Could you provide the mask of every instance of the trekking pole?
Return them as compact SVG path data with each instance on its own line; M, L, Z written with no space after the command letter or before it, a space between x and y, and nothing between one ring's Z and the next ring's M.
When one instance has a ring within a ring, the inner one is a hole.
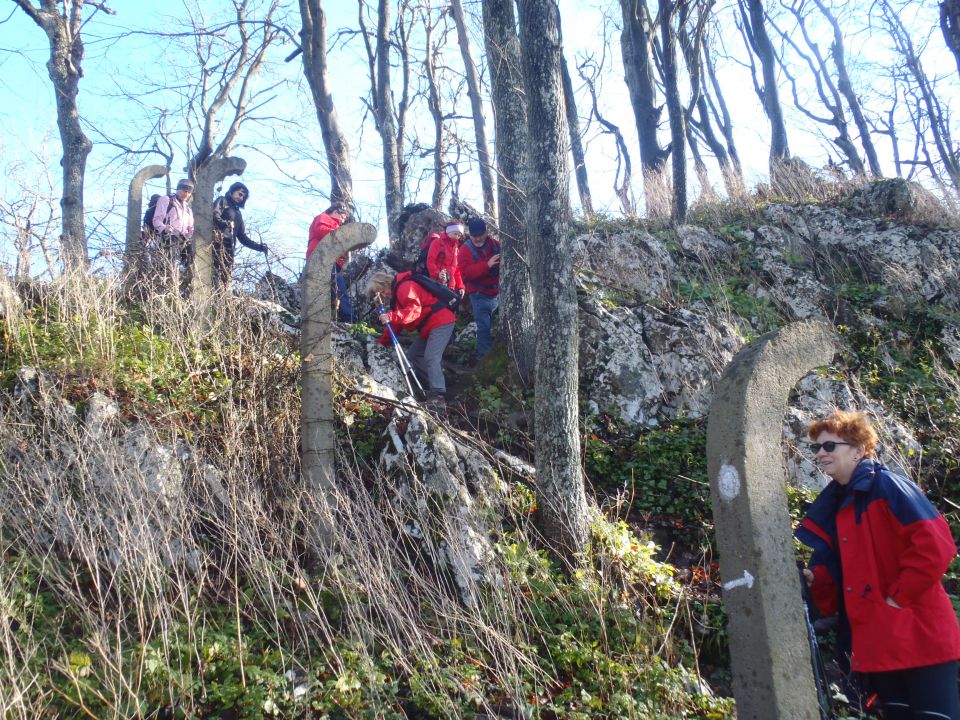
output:
M421 393L425 395L425 392L413 368L401 347L399 341L388 321L385 325L389 333L393 345L396 351L398 361L410 394L413 398L415 395L409 378L411 375ZM377 293L378 307L378 312L381 316L387 312L379 293Z
M819 645L809 611L809 589L806 583L806 579L801 568L800 572L802 601L807 630L808 642L810 648L812 665L817 693L819 713L821 720L829 720L831 713L832 706L823 658L820 653Z

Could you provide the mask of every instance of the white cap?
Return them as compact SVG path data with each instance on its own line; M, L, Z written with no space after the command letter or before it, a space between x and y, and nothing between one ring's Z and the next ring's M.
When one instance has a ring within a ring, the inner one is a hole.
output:
M461 234L465 234L465 229L463 224L457 223L451 223L446 227L445 231L446 233L457 232Z

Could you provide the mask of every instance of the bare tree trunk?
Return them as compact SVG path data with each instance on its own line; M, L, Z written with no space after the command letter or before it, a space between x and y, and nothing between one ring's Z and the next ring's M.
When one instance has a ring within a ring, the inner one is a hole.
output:
M536 355L535 416L538 523L545 538L554 551L569 564L576 563L576 554L585 549L588 537L588 515L583 478L580 469L580 445L578 415L578 313L569 234L567 139L563 95L560 15L555 0L519 0L519 22L528 114L531 180L528 190L529 209L528 216L534 296L538 307Z
M57 121L62 147L62 193L60 202L62 210L62 256L67 269L84 269L89 262L84 219L84 186L86 161L93 145L85 135L80 124L77 102L84 50L81 32L85 21L82 15L85 3L64 1L62 13L56 0L40 0L39 8L27 0L13 0L44 31L49 41L50 55L47 64L48 74L53 84L57 111ZM116 14L104 3L86 3L96 11Z
M441 209L446 191L444 168L444 159L446 146L445 137L445 127L441 104L441 98L437 74L437 62L442 51L442 47L434 42L433 34L436 27L431 18L429 12L424 12L424 21L426 49L424 60L424 73L428 88L427 103L433 121L434 131L433 164L434 185L431 205L436 211Z
M954 55L958 70L958 74L960 74L960 0L944 0L939 4L940 16L940 24L946 45Z
M348 143L341 127L332 94L328 71L327 58L326 21L321 0L300 0L301 28L300 34L304 74L312 94L326 154L330 179L330 202L352 202L353 197L351 164Z
M713 116L724 138L727 151L736 174L736 179L741 190L745 185L743 180L742 167L734 139L732 121L722 89L717 79L716 72L708 45L705 43L703 49L703 58L713 95L708 95L708 102ZM715 96L716 102L712 102Z
M777 66L775 51L765 27L765 14L762 0L737 0L743 21L743 26L749 46L760 62L763 82L760 94L763 105L771 126L771 144L770 151L771 175L775 170L777 165L789 159L790 155L785 122L777 88L776 70Z
M587 172L578 114L572 81L565 55L561 54L562 70L566 116L569 130L571 153L573 157L576 181L583 214L588 218L594 214Z
M648 183L652 173L659 173L665 165L669 152L661 147L656 136L662 107L657 104L653 59L651 53L652 36L655 32L645 9L644 0L620 0L623 22L621 45L625 75L638 133L641 155L641 163L648 199L653 193Z
M955 192L960 195L960 158L956 153L950 130L949 119L941 104L932 84L925 72L909 31L904 25L897 11L888 0L878 0L887 29L896 49L901 55L906 70L920 96L920 105L925 112L930 132L940 160ZM935 179L939 178L931 163L931 171Z
M677 4L671 0L659 0L659 10L663 63L663 80L671 137L673 184L672 221L679 225L685 221L687 210L686 139L684 110L680 98L678 83L678 67L676 53L676 34L673 25Z
M586 84L590 93L592 104L592 114L596 119L603 129L604 133L614 135L617 152L617 163L614 181L614 191L620 202L624 214L629 217L634 217L637 213L636 203L631 189L632 169L632 163L628 148L619 127L602 116L599 111L597 94L594 79L599 71L599 67L593 66L594 72L593 77L588 77L583 68L578 68L578 72ZM621 168L623 172L621 181Z
M492 217L496 217L492 163L484 120L479 74L472 56L463 8L461 0L449 0L457 31L460 50L464 66L475 132L485 213Z
M875 177L882 177L882 172L876 150L873 143L870 128L865 116L859 99L853 88L847 67L843 37L839 23L835 17L826 6L822 0L813 0L832 27L834 38L831 47L831 55L837 68L838 80L838 90L846 100L861 138L861 143L866 155L871 174Z
M526 198L525 190L527 167L527 104L524 92L519 43L517 35L513 0L483 0L483 18L495 121L498 176L498 202L502 252L501 257L500 324L507 341L509 354L524 382L533 379L535 350L534 320L535 316L529 265L527 261Z
M377 116L377 126L382 140L385 183L385 200L388 222L389 234L392 241L397 237L397 219L401 211L403 194L401 188L400 163L393 109L390 70L390 14L391 0L379 0L376 49L377 69L375 101L375 109Z

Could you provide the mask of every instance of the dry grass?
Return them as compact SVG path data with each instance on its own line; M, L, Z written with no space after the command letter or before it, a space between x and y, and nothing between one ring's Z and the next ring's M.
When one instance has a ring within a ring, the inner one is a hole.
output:
M116 283L84 277L65 277L37 292L32 308L6 318L6 352L27 353L11 365L51 366L49 329L55 327L64 353L55 372L43 375L37 392L26 399L0 394L0 701L0 718L37 718L69 706L77 717L154 717L161 707L186 717L201 716L225 690L207 679L214 664L237 664L242 688L256 688L265 652L294 679L275 693L290 700L301 675L316 684L329 677L329 695L346 703L360 694L346 680L358 677L368 698L384 693L383 709L348 716L393 717L389 684L375 685L385 661L398 676L417 680L419 697L433 697L435 717L463 717L526 705L530 695L562 682L537 648L543 633L542 605L532 599L529 583L515 581L517 560L496 559L492 575L504 581L476 584L477 605L465 606L452 580L436 562L437 549L413 540L410 527L431 528L432 543L442 545L454 535L454 519L438 516L431 503L401 500L425 494L413 474L392 477L357 464L351 447L341 447L337 531L329 543L317 534L325 506L299 483L299 363L291 340L278 333L257 309L234 297L221 298L208 319L177 292L140 293L136 306L126 304ZM95 385L120 399L121 416L96 427L83 403ZM137 395L130 374L147 389L175 372L180 383L151 405ZM475 663L476 688L451 682L450 663ZM670 658L676 627L651 636L648 644ZM609 605L614 590L599 583L587 591L598 609ZM119 326L140 326L145 344L134 354ZM572 617L583 616L584 608L560 593L550 601ZM458 644L479 649L479 656L449 657ZM159 453L176 451L160 473L151 462ZM638 603L637 615L655 617L656 606ZM464 716L464 697L474 697L474 712ZM616 624L603 627L603 635L621 636Z

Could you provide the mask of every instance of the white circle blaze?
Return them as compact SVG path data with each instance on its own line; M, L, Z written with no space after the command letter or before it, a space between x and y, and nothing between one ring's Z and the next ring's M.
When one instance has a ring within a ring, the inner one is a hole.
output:
M737 497L740 492L740 480L738 472L734 466L729 464L723 464L720 469L718 479L718 486L720 495L723 500L729 501Z

